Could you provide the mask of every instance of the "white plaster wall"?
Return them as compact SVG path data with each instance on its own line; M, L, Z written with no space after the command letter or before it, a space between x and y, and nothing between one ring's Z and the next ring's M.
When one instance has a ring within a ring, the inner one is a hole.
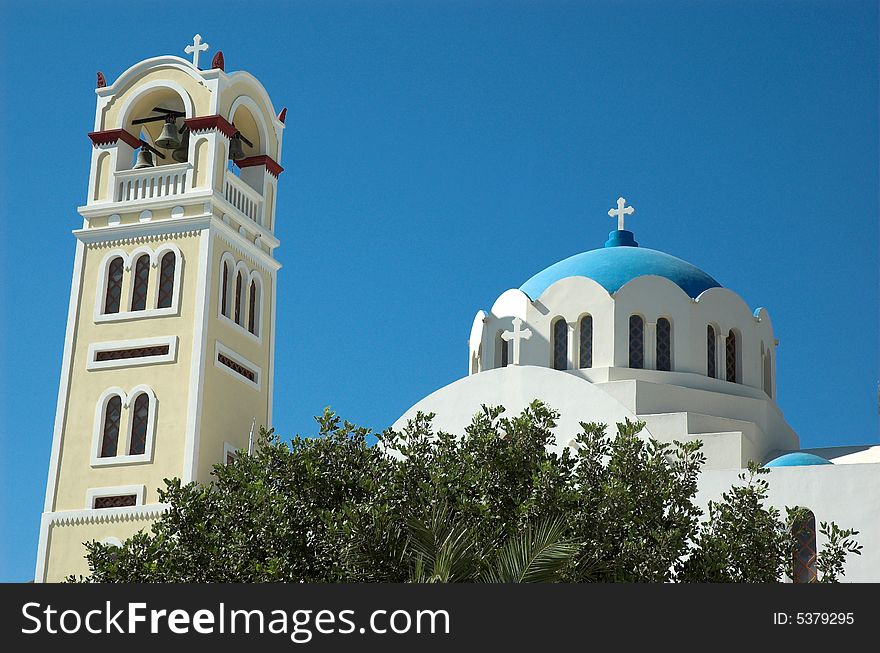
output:
M647 275L632 280L612 295L596 282L584 277L569 277L556 282L534 301L517 289L506 290L496 301L488 315L484 315L479 342L475 342L477 324L473 327L469 344L471 352L482 351L480 362L484 371L497 366L497 333L512 328L512 317L520 317L533 336L521 343L520 364L552 367L552 328L556 318L563 317L569 325L568 369L577 369L578 337L578 320L587 313L593 317L593 367L629 368L629 317L636 313L645 319L645 373L656 367L656 321L663 316L672 324L672 373L681 372L707 376L706 327L710 324L716 328L717 352L716 367L718 379L725 383L724 339L732 328L739 332L738 353L738 383L763 393L764 388L762 351L771 351L771 394L775 396L776 361L775 340L769 315L764 308L753 313L737 294L725 288L711 288L693 300L674 283L662 277ZM737 394L739 389L730 386L730 392Z
M555 451L560 452L581 429L579 422L601 422L609 425L609 432L613 433L615 424L625 419L636 420L635 414L620 403L588 382L575 376L539 366L510 366L462 378L436 391L415 404L394 423L393 428L399 430L418 412L437 414L434 420L435 431L445 431L451 433L463 433L483 404L494 406L503 405L507 410L506 417L516 416L535 399L539 399L562 414L554 433L558 436ZM642 433L646 437L653 437L646 428Z
M804 506L814 511L818 530L821 521L834 521L842 528L854 528L860 531L857 540L865 547L861 556L849 556L844 582L880 582L880 464L852 464L775 468L765 477L770 483L770 503L784 512L785 507ZM710 499L719 500L723 492L736 482L739 471L704 471L700 479L697 501L705 509ZM821 534L816 540L820 548L824 543Z

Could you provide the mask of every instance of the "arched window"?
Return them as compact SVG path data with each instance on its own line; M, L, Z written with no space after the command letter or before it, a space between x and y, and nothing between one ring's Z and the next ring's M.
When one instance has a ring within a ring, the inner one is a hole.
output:
M115 457L117 454L117 448L120 425L122 403L120 395L113 395L107 401L105 406L102 427L102 436L100 457Z
M114 314L119 312L120 305L123 275L123 261L122 257L115 257L109 263L108 268L104 306L104 314Z
M150 257L147 253L139 256L135 264L131 305L131 311L136 311L145 310L146 306L149 276L150 262Z
M559 370L564 370L568 368L567 360L568 356L567 345L567 338L568 334L567 324L564 318L558 318L553 324L553 368Z
M707 375L711 378L716 378L716 333L714 327L711 325L707 325Z
M129 451L129 455L139 455L145 453L148 424L150 401L149 397L145 392L138 395L133 404L132 424Z
M248 330L251 334L258 335L260 323L260 317L261 303L260 290L261 286L254 280L251 281L249 292Z
M176 259L176 255L172 250L163 255L161 260L157 308L168 308L172 306L174 290Z
M499 331L496 337L496 350L498 353L496 357L496 362L499 367L506 367L509 363L509 343L503 339L503 332Z
M629 368L642 369L644 365L644 322L642 317L638 315L631 315L629 322Z
M796 508L797 513L791 527L793 538L795 542L793 554L793 571L792 575L794 583L808 583L817 582L817 551L815 517L811 510L803 508Z
M726 380L730 382L737 382L737 336L735 330L730 330L726 342Z
M222 269L221 292L221 305L220 309L222 314L227 317L229 317L228 284L229 286L229 267L228 262L224 261Z
M763 358L763 384L765 393L771 398L773 397L772 391L773 387L772 382L772 363L770 351L766 351Z
M579 323L579 368L588 368L592 367L593 342L593 321L592 316L588 315L582 317Z
M241 326L242 323L242 293L243 277L241 272L236 274L235 293L234 321Z
M666 318L659 318L656 325L656 369L663 371L671 371L671 360L672 356L671 345L671 326L670 321Z

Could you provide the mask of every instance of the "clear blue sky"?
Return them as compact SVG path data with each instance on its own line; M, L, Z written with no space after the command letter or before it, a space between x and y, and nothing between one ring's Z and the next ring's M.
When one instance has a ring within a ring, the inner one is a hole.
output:
M82 224L75 208L85 201L97 69L111 82L131 64L154 55L181 53L196 31L225 56L227 70L247 69L263 82L278 108L289 107L278 204L279 277L275 420L282 435L314 433L312 417L330 404L347 419L381 430L423 395L466 374L466 342L474 313L555 261L602 244L615 222L605 214L620 193L639 209L631 222L639 242L694 262L752 305L768 307L779 339L777 401L805 447L878 441L878 14L876 2L506 2L159 2L146 11L136 3L0 3L0 192L2 215L0 306L0 581L32 579L47 473L74 250L70 230Z

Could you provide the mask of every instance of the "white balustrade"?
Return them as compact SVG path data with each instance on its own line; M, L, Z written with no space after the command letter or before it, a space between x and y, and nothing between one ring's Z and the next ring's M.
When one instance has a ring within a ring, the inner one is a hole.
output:
M116 194L115 201L122 202L182 195L186 190L187 171L190 167L188 163L181 163L134 170L121 171L116 173Z
M259 193L233 174L227 171L224 192L225 199L234 207L245 216L257 223L261 225L261 216L263 199Z

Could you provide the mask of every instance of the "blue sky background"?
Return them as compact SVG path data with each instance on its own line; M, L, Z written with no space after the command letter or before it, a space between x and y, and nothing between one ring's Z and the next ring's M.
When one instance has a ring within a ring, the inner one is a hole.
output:
M48 465L74 251L73 229L82 224L75 208L85 202L97 69L111 82L133 63L151 56L182 53L196 31L225 56L227 70L247 69L263 82L278 108L288 106L277 221L280 250L275 420L282 435L314 433L313 417L330 404L347 419L381 430L424 395L466 374L467 338L474 313L545 267L577 252L601 246L615 223L606 213L621 193L638 209L630 223L640 243L691 261L772 317L778 339L778 403L805 447L878 442L878 14L876 1L784 2L313 2L229 3L154 3L146 14L134 3L0 3L0 229L0 330L0 582L32 579Z

